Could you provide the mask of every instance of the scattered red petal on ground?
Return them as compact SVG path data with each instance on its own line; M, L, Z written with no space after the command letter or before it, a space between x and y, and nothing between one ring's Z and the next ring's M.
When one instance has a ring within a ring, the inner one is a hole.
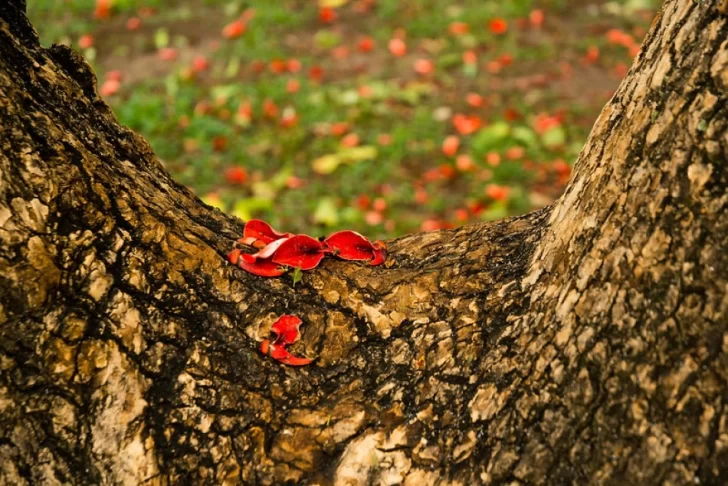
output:
M357 88L357 91L360 97L365 98L369 98L373 95L373 91L371 87L367 85L362 85Z
M123 73L119 70L111 70L106 73L106 79L121 82L123 77Z
M426 59L417 59L414 64L414 70L419 74L423 75L427 75L431 74L434 70L434 64L432 60Z
M366 210L370 207L371 201L371 199L369 195L365 194L360 194L356 199L356 205L358 209L362 211Z
M507 159L512 160L519 160L525 156L525 148L517 146L516 147L512 147L506 150L505 155Z
M464 63L469 65L473 65L477 63L477 54L472 50L467 50L463 52L462 58Z
M358 45L358 49L362 52L369 52L373 50L375 46L375 41L370 37L364 37L359 40Z
M78 41L78 44L81 49L87 49L93 46L95 41L94 37L93 36L89 34L85 34L80 37Z
M273 59L269 64L269 70L274 74L281 74L287 72L287 64L285 60L279 59Z
M212 147L214 151L218 152L222 152L227 148L228 142L227 136L219 135L212 138Z
M382 212L386 210L387 206L387 205L386 201L382 198L376 198L373 203L372 206L373 209L378 212Z
M94 18L99 19L106 19L110 17L112 2L111 0L96 0L95 8L94 13Z
M338 46L331 51L332 55L335 59L345 59L349 57L349 50L347 46Z
M513 62L513 57L511 54L505 53L500 55L497 59L497 61L501 66L505 67L511 65Z
M486 161L490 166L495 167L499 165L500 165L501 159L501 155L496 152L488 152L485 157Z
M161 60L166 61L174 61L177 57L177 51L175 48L165 47L158 50L158 56Z
M449 26L448 31L453 35L459 36L469 33L470 27L467 23L463 22L452 22Z
M427 192L422 188L417 188L415 191L415 201L419 204L424 204L429 200L429 196Z
M341 139L341 145L344 147L350 148L359 145L360 140L359 136L355 133L349 133Z
M330 7L323 7L319 9L318 19L323 23L332 23L337 19L338 15L335 9Z
M330 133L335 136L339 136L343 135L349 131L350 125L348 122L335 122L330 125Z
M302 63L298 59L294 58L289 58L286 62L286 66L287 70L291 73L297 73L301 71L302 67Z
M521 118L521 115L516 109L512 108L506 108L503 113L503 116L506 121L513 121L517 120Z
M391 135L386 133L382 133L377 136L377 143L382 146L387 146L391 144L392 142L392 137Z
M198 73L207 70L209 67L209 62L207 58L203 56L196 56L192 62L192 71Z
M365 214L365 221L368 225L373 226L375 226L381 224L383 220L383 218L382 214L375 211L370 211Z
M596 63L599 59L600 53L598 46L593 45L588 47L586 54L584 59L586 63L592 64Z
M248 179L248 174L245 168L239 167L230 167L226 169L224 174L226 181L232 184L244 184Z
M324 71L322 67L318 66L312 66L309 70L309 78L314 81L316 82L320 82L323 78L324 74Z
M507 21L502 18L493 18L488 23L488 27L491 33L498 35L503 34L507 32L508 26Z
M110 96L116 94L119 90L122 84L118 80L112 79L107 79L102 85L99 90L100 95L105 97Z
M571 172L571 166L562 159L558 159L552 162L552 167L555 172L561 176L569 176Z
M531 11L529 15L529 21L532 26L537 28L541 27L545 19L545 15L543 10L539 9L534 9L536 10Z
M263 106L263 113L265 117L272 119L278 117L279 110L276 104L269 98L264 101Z
M490 184L486 187L485 192L486 196L497 201L502 201L507 200L510 192L510 188L496 184Z
M457 156L456 161L456 166L460 171L465 172L471 171L476 167L471 156L467 154L462 154Z
M405 43L402 39L398 38L394 38L389 41L388 46L389 51L395 56L400 57L405 55L407 51L407 47Z
M629 65L628 67L625 63L618 63L614 68L614 72L620 79L625 77L629 69Z
M484 105L484 98L480 95L476 93L468 93L466 96L466 100L467 104L471 106L476 108L481 107Z
M238 19L226 25L221 32L222 36L228 39L232 39L240 37L246 30L246 25L244 21L240 19Z
M280 122L280 125L285 128L289 128L295 126L298 121L298 115L293 107L286 107L283 111Z
M459 148L460 144L460 139L456 136L452 135L445 138L442 145L442 151L446 156L451 157L456 154Z
M287 92L292 94L297 93L300 89L300 81L296 79L289 79L287 83L286 88Z
M126 28L131 31L135 31L139 29L141 27L142 23L141 19L137 17L132 17L127 20L126 24Z
M286 186L290 189L297 189L303 187L306 183L303 179L295 176L289 176L286 180Z
M470 217L469 213L467 209L460 208L455 210L454 215L455 213L455 219L460 222L466 222L468 221Z
M473 133L477 131L481 128L482 124L482 120L476 115L471 115L469 116L461 114L457 114L453 116L452 121L453 125L460 134L464 135L468 135Z

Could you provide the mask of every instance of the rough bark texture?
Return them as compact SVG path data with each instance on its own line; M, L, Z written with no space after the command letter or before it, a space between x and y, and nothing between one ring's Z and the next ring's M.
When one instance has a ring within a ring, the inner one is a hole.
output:
M721 484L728 474L728 18L721 14L722 0L669 0L658 16L631 71L594 126L565 195L550 208L506 221L410 236L391 242L388 263L377 268L328 260L294 288L290 278L262 279L228 265L224 257L243 224L206 206L168 177L143 139L118 124L95 90L95 78L84 61L65 46L40 47L19 3L0 7L0 484L169 484L442 484ZM276 316L294 312L307 323L296 353L318 357L312 366L292 369L267 359L256 350Z

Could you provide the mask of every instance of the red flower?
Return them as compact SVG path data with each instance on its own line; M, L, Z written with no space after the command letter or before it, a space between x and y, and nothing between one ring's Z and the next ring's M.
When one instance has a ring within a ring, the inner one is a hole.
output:
M94 44L94 38L93 36L89 34L85 34L80 37L78 41L78 44L81 49L87 49L93 46Z
M302 322L297 316L291 315L283 315L272 326L271 331L276 337L274 341L267 340L261 341L260 351L276 360L288 365L299 366L310 364L312 361L311 359L296 357L286 350L286 346L295 342L299 338L300 334L299 328Z
M109 18L111 9L111 0L96 0L95 8L94 13L94 18L99 19L104 19Z

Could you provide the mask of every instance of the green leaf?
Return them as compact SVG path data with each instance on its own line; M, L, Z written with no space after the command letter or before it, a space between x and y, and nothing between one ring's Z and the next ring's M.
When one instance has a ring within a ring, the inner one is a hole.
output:
M340 220L337 205L333 198L329 197L321 197L313 214L313 219L315 223L327 226L335 226Z
M484 153L502 146L504 141L508 138L511 132L510 126L505 122L502 121L491 124L480 131L475 137L473 141L473 147L477 152Z
M157 49L160 49L168 46L170 41L169 33L166 29L160 28L155 31L154 36L154 44Z
M316 172L320 174L329 174L335 171L342 162L341 158L335 154L329 154L323 156L316 159L312 162L312 169Z
M530 128L525 126L517 126L512 129L512 138L523 145L528 148L533 148L538 146L538 137L536 133Z
M295 287L297 283L301 281L302 279L303 271L302 273L301 267L296 267L292 273L291 273L293 280L293 287Z
M542 134L541 138L544 145L549 148L554 148L559 147L564 145L566 141L566 133L563 127L559 126L551 128Z

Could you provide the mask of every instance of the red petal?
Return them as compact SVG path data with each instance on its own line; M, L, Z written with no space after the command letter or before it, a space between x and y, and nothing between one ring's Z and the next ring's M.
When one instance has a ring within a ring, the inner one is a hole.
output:
M258 247L260 241L265 245L282 238L286 238L292 235L288 233L280 233L275 230L267 223L261 220L254 219L247 222L244 227L243 236L239 241L242 243Z
M271 330L276 336L275 344L281 344L285 345L294 343L299 337L299 328L302 323L301 319L294 315L283 315L272 326Z
M373 243L374 251L374 256L369 264L373 266L379 265L385 262L387 255L386 247L384 243L380 241L376 241Z
M255 259L253 255L242 254L237 264L241 268L255 275L267 277L276 277L285 273L286 269L275 263L269 260L261 259Z
M345 260L361 260L368 261L374 259L374 247L368 239L356 232L348 230L344 230L333 234L326 239L325 243L329 249L333 250L335 255Z
M262 353L267 355L270 348L270 340L266 340L262 341L260 346L260 350Z
M312 363L311 359L297 357L293 355L285 349L285 345L270 344L266 346L268 352L264 354L270 355L274 359L285 364L293 366L302 366ZM263 344L268 341L264 341L261 345L261 352L263 348Z
M258 259L265 259L269 258L274 255L281 245L286 242L290 238L286 237L286 238L279 239L268 244L263 248L263 249L252 255Z
M284 240L283 242L273 255L272 260L276 263L293 267L299 267L303 270L309 270L316 267L324 256L323 245L318 240L306 235L297 235Z
M231 263L235 265L237 264L241 254L241 250L239 249L233 249L232 251L228 253L227 257L230 262Z

